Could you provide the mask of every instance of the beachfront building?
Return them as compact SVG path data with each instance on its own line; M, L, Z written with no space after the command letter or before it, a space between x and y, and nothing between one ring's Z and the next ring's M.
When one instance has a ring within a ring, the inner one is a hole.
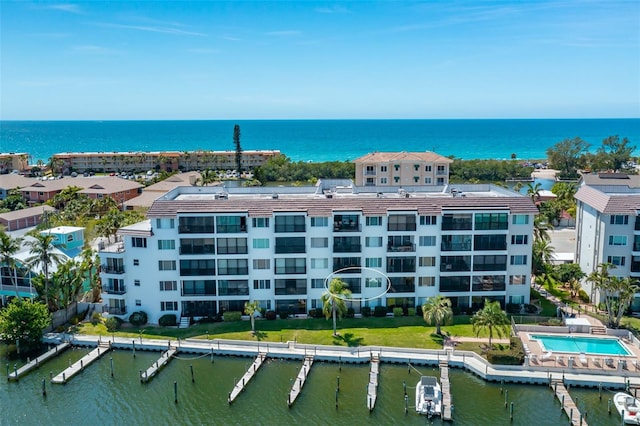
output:
M454 161L433 152L373 152L354 160L356 167L355 182L357 186L418 186L422 185L435 186L447 185L449 181L449 166Z
M595 271L600 264L606 263L616 266L608 270L611 276L640 278L640 176L617 173L584 174L575 197L577 201L576 220L576 262L587 275ZM594 303L601 302L601 295L594 288L591 282L584 280L583 287ZM640 312L640 294L637 294L632 304L632 310Z
M15 170L19 172L23 172L29 168L29 162L30 156L26 153L0 153L0 174L5 174L13 172Z
M69 174L73 172L83 173L87 171L100 172L140 172L150 170L184 171L209 169L216 170L232 170L236 169L235 151L220 151L198 150L194 151L118 152L74 152L58 153L53 156L54 162L62 174ZM242 152L241 162L243 171L250 171L263 164L269 159L280 154L279 150L248 150Z
M148 212L146 221L119 229L116 243L104 241L101 246L104 311L125 318L133 311L144 310L154 323L164 314L191 317L215 316L225 311L242 311L246 301L255 300L264 308L297 315L322 306L320 299L327 281L337 276L347 283L354 295L350 305L358 314L364 305L408 308L420 305L429 297L442 294L450 298L456 311L479 308L486 298L503 303L529 303L533 219L537 211L530 198L492 185L461 185L453 190L443 186L387 187L353 186L350 180L337 181L320 181L315 187L241 188L179 186L156 200Z

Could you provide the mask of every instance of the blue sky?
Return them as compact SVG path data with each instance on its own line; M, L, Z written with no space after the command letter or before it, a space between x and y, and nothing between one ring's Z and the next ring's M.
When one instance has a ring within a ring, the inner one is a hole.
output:
M545 118L640 117L640 2L634 0L526 2L519 1L391 2L223 2L213 1L79 2L73 3L0 1L0 120L114 119L294 119L317 118Z

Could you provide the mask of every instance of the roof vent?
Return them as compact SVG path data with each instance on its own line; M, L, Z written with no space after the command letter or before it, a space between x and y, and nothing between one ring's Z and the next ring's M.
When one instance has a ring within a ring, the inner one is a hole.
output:
M273 199L278 199L279 197L279 195L277 193L273 193L271 197Z

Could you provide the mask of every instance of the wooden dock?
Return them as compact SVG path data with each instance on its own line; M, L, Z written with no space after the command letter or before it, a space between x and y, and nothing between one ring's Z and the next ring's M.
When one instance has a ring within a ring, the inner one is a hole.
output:
M233 389L229 394L228 399L229 404L233 403L239 395L245 388L248 383L253 377L257 372L262 365L266 357L266 353L259 353L254 361L247 371L243 376L235 385Z
M14 369L14 371L8 374L8 381L18 381L21 377L25 375L34 369L38 368L42 363L60 354L65 350L70 347L70 343L64 342L56 346L45 353L32 360L18 369Z
M559 379L551 379L550 385L556 396L563 406L563 409L569 418L571 425L576 425L587 426L586 420L582 418L582 416L578 408L572 399L563 382Z
M313 356L309 355L304 357L305 358L302 366L295 381L289 394L287 403L289 407L291 407L299 395L310 371L314 360Z
M79 373L92 363L101 357L111 349L110 345L105 343L101 343L93 350L59 374L51 379L51 383L56 384L65 384L73 377Z
M369 382L367 388L367 409L371 412L374 408L376 403L377 397L378 380L380 364L379 355L372 355L371 358L370 365Z
M452 400L450 387L449 374L449 368L447 360L441 360L439 364L440 372L440 381L442 396L442 413L441 415L443 420L448 421L452 421Z
M159 359L140 375L140 380L142 383L146 383L150 381L171 359L178 351L178 349L174 347L169 346L169 348L167 351L163 352Z

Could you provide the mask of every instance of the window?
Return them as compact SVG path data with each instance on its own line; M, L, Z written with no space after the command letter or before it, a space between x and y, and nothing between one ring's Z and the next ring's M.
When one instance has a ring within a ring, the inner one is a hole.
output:
M160 260L158 261L159 269L160 271L171 270L176 270L176 261L174 260Z
M167 301L169 302L162 301L164 302L160 302L161 306L161 311L177 311L178 309L178 305L177 301Z
M440 165L437 166L437 172L435 172L439 175L445 174L446 172L446 166Z
M425 168L425 172L432 172L432 166L430 165L426 165Z
M482 251L493 250L506 250L507 246L507 239L505 234L498 234L494 235L474 235L474 250Z
M466 292L470 291L470 276L441 276L439 288L440 292Z
M416 231L416 219L415 215L390 215L388 218L388 231Z
M627 244L627 236L616 236L613 235L609 236L609 245L614 246L626 246Z
M366 226L382 226L382 217L380 216L368 216L365 218L366 222Z
M138 279L134 280L134 286L140 286L140 280L136 280Z
M275 258L275 274L302 274L306 273L306 258Z
M215 254L215 242L214 238L180 238L180 255L203 254Z
M512 224L515 225L525 225L529 224L529 216L527 215L522 215L514 214L512 217Z
M436 225L437 223L437 217L435 216L430 216L420 216L420 225Z
M419 245L423 247L428 247L435 246L436 244L436 237L434 236L420 236L419 239Z
M431 276L426 276L428 277L419 277L418 285L421 286L427 286L432 287L430 286L435 286L435 277Z
M218 280L219 288L219 296L232 296L249 295L249 287L248 280ZM242 311L242 304L238 310ZM223 309L222 305L220 309Z
M506 270L507 256L505 255L475 255L473 258L473 271L502 271Z
M504 213L476 213L475 216L475 230L504 230L508 229L508 214Z
M270 289L271 280L267 279L259 279L257 280L253 280L253 288L257 290L260 289Z
M254 259L253 262L253 269L258 270L266 270L270 269L270 259Z
M275 237L275 253L306 253L306 242L305 237Z
M472 279L472 291L504 291L506 288L504 275L485 275L483 276L474 276Z
M417 171L419 170L420 166L419 164L414 164L414 170Z
M275 290L275 295L291 295L295 294L299 295L303 295L307 293L307 284L305 279L276 279L274 284Z
M253 248L256 249L265 249L269 248L269 239L267 238L262 238L258 239L253 239Z
M172 219L162 219L158 218L157 220L156 218L156 228L159 229L163 229L168 228L166 229L171 229L175 228L175 219L171 218Z
M467 251L471 250L472 242L471 235L442 235L441 250L444 251Z
M365 243L366 247L382 247L382 237L366 237L365 239Z
M381 277L378 277L374 278L366 278L365 281L365 288L378 288L382 287L382 279Z
M311 269L327 269L328 267L328 259L326 258L312 258L311 261Z
M311 248L324 248L328 247L328 238L324 237L314 237L310 238L310 244Z
M135 305L137 306L141 306L141 301L140 299L136 299L135 301Z
M135 266L139 266L139 259L133 259L133 265Z
M526 285L526 275L513 275L509 276L509 284L512 285Z
M472 220L472 214L461 213L459 214L444 214L442 217L442 230L471 230L473 225Z
M247 238L217 238L218 250L218 254L248 254L247 242Z
M627 225L628 223L629 217L626 215L612 215L610 219L610 224L615 225Z
M382 265L382 258L365 258L365 266L371 268L380 268Z
M419 266L422 267L431 267L435 266L436 258L432 256L427 256L429 257L419 257Z
M147 247L147 242L146 238L140 237L132 237L132 247L145 248Z
M216 280L183 280L182 283L182 295L207 295L216 296Z
M72 242L74 239L73 234L69 234L67 237L67 242Z
M514 245L524 245L528 244L528 235L512 235L511 240L511 244Z
M248 275L248 259L218 259L218 275Z
M387 272L391 273L402 272L415 272L416 268L416 257L387 257Z
M383 184L384 185L388 183L388 179L385 177L381 177L380 180L380 184Z
M160 291L176 291L177 289L177 281L159 281Z
M395 177L393 178L395 183L398 183L400 179L401 178L397 176L393 176Z
M266 218L252 218L252 226L255 228L268 228L269 226L269 218L264 217Z
M221 216L216 217L217 233L231 233L246 232L246 217L242 216Z
M414 183L418 183L419 182L419 178L418 176L414 176L413 179L414 179Z
M197 217L179 217L179 233L214 233L214 228L215 218L210 216L206 217L201 216Z
M430 177L425 177L424 179L424 183L427 184L431 184L432 182L432 178Z
M313 278L315 279L311 279L311 288L317 289L321 289L324 288L325 284L324 283L324 279L318 278Z
M510 264L513 265L526 265L527 263L527 255L512 255L510 258Z
M328 217L312 217L310 218L311 222L311 227L328 227L329 219Z
M380 171L383 172L387 172L387 167L388 166L384 165L380 167Z
M399 171L400 165L396 164L394 166L395 171Z
M174 250L175 248L175 240L158 240L158 250Z
M618 266L625 266L625 256L608 256L607 259L607 263L612 264Z
M440 261L440 272L447 272L470 271L471 269L471 256L441 256Z
M283 215L275 217L275 233L290 232L306 232L305 220L305 216L301 215ZM324 219L327 223L326 225L315 225L318 226L328 226L328 222L328 218L315 218L320 221L315 223L321 223Z
M214 275L215 273L215 259L200 259L186 260L182 259L180 262L180 276L191 276Z

